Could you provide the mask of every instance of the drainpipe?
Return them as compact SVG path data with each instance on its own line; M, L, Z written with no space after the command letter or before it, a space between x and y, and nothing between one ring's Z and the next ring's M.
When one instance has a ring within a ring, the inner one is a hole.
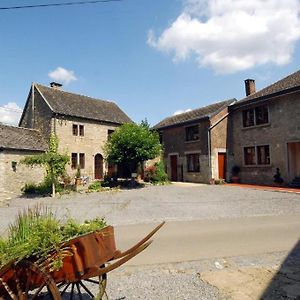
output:
M32 102L31 105L32 103L31 108L32 115L31 124L31 128L35 128L35 122L34 117L35 113L34 108L35 102L34 104L35 100L35 96L34 98L35 91L35 87L33 82L32 84L31 91L32 95L31 93Z

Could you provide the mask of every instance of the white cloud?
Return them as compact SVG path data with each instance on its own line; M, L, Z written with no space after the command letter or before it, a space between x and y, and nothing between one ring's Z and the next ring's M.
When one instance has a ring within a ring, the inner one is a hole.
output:
M3 106L0 106L0 122L6 124L13 125L17 125L20 119L22 113L22 109L14 102L9 102L9 103Z
M77 79L74 73L74 71L65 69L66 68L58 67L57 68L57 69L48 73L48 76L52 79L61 83L69 84L72 81L76 81Z
M187 109L185 110L179 110L174 112L173 115L173 116L181 114L187 112L191 111L191 109Z
M291 61L296 41L300 39L300 0L294 0L194 0L185 0L183 10L176 20L156 38L151 29L148 34L148 44L161 51L174 54L174 61L183 61L193 53L200 67L211 67L218 73L231 73L251 68L262 64L271 63L278 65L284 65Z

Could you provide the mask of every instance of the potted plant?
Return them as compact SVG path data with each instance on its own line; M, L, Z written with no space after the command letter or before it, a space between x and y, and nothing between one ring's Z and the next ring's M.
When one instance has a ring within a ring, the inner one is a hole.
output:
M239 176L238 176L240 171L240 167L236 165L235 164L232 168L231 173L232 173L231 180L233 183L239 183L240 181Z
M80 166L77 166L77 170L75 176L75 185L77 186L81 184L81 173Z

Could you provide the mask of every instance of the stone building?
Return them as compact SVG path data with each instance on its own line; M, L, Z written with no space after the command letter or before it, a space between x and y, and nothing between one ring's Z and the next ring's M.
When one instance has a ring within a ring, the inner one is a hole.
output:
M217 179L224 179L226 171L227 135L227 125L228 107L234 103L236 99L230 99L184 113L166 118L153 127L159 131L164 149L164 157L166 170L171 181L200 182L209 182L212 178Z
M48 140L51 131L55 133L59 140L59 151L70 156L71 164L67 167L67 171L70 175L74 175L78 166L80 167L82 176L87 176L91 179L102 179L105 173L112 173L117 171L116 166L110 166L106 165L103 158L104 154L103 147L109 136L118 126L133 121L113 102L105 101L63 91L60 84L52 82L50 88L39 84L32 84L23 113L18 126L39 130Z
M42 135L39 131L31 129L9 126L0 124L0 199L4 199L16 194L20 194L21 187L23 186L28 182L33 182L37 183L43 181L44 175L44 170L40 167L28 167L20 163L20 160L32 155L44 152L47 148L47 143Z
M239 178L242 183L274 184L274 175L279 172L284 183L297 185L300 179L300 71L296 72L261 90L256 93L255 86L255 81L251 79L245 80L247 97L231 106L228 125L228 180L230 180L232 166L237 165L240 169Z

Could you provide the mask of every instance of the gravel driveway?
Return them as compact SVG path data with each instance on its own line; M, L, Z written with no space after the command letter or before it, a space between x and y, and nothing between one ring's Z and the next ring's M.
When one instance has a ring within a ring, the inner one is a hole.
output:
M123 190L119 192L110 192L74 194L66 195L53 199L49 197L41 198L17 198L10 200L7 206L0 207L0 231L4 233L8 225L15 217L18 211L27 207L42 204L51 207L59 217L71 216L81 220L102 216L112 225L122 225L159 222L163 220L170 221L212 220L224 218L238 218L242 217L287 215L300 214L300 194L256 190L237 187L223 186L215 186L196 184L183 184L179 183L166 186L149 186L141 189L131 190ZM107 291L110 299L150 299L225 299L226 297L219 293L218 289L200 278L199 272L203 271L204 262L187 262L176 264L169 264L154 266L141 266L135 269L125 266L111 273ZM214 261L207 261L206 265L209 272L215 267ZM256 264L257 259L250 261L246 259L247 263L252 266ZM277 261L276 265L285 256L284 252Z
M104 216L111 225L118 225L159 222L163 220L170 221L182 221L259 216L272 215L287 215L300 213L300 194L264 191L237 187L179 183L165 186L149 186L141 189L129 190L124 190L117 192L85 193L81 194L76 193L59 197L53 199L49 197L41 198L13 198L6 207L0 207L0 231L3 231L14 218L17 212L21 209L38 204L43 204L53 208L59 217L71 216L81 220Z

